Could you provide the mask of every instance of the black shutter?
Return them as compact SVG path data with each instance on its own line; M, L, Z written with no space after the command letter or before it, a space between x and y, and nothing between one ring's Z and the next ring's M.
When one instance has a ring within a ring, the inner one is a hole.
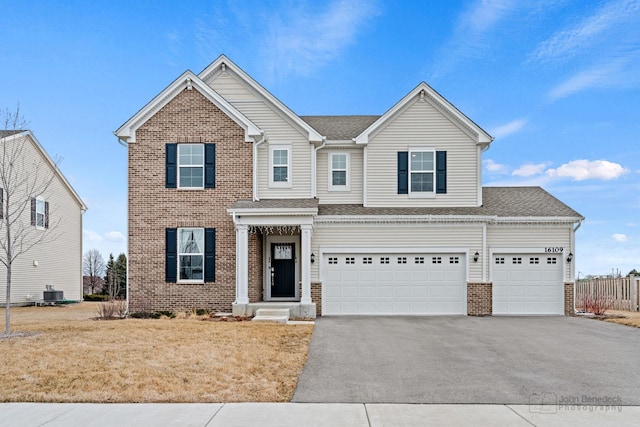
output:
M215 256L216 230L213 228L205 228L205 247L204 274L204 278L205 282L215 282Z
M168 228L165 230L166 238L166 249L165 264L166 274L165 281L174 283L177 282L177 228Z
M215 168L216 148L216 144L205 144L205 169L204 173L205 181L204 188L215 188Z
M35 198L31 198L31 225L35 226L36 224L36 200Z
M4 203L3 190L4 189L0 188L0 219L3 219L4 217Z
M47 230L49 227L49 202L45 202L44 222L44 226Z
M397 194L408 194L408 152L398 152L397 169L397 177L398 183Z
M436 194L443 194L447 193L447 168L446 161L447 155L446 151L436 151Z
M177 188L177 144L166 144L166 188Z

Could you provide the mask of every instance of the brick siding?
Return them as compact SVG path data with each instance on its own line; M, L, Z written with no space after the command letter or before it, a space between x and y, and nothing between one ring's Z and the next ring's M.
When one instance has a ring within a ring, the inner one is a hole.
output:
M185 89L140 127L136 133L136 142L129 144L128 152L129 172L129 290L131 311L150 310L183 310L193 308L207 308L217 311L230 311L235 297L235 231L231 216L225 211L238 199L252 199L252 144L244 141L244 130L196 90ZM216 229L216 282L190 285L165 282L165 228L211 227ZM165 189L165 144L183 142L216 143L216 188L197 190ZM259 298L262 280L262 238L252 235L249 240L249 255L250 269L250 290L252 299Z
M479 316L492 315L492 293L493 283L467 283L467 314L471 316Z
M574 295L574 286L575 288L573 281L568 283L564 283L564 314L568 316L575 316Z

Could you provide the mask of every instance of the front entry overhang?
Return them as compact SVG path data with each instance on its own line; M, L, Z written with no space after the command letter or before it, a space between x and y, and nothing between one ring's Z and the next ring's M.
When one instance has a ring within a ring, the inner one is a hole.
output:
M236 202L227 212L232 216L236 233L236 297L233 307L234 315L250 315L248 291L249 287L249 253L248 236L250 232L267 231L288 234L294 232L300 234L300 280L301 284L300 311L309 315L303 317L315 317L315 305L311 299L311 241L314 219L318 212L318 199L296 199L276 200L272 199L259 201L241 200Z

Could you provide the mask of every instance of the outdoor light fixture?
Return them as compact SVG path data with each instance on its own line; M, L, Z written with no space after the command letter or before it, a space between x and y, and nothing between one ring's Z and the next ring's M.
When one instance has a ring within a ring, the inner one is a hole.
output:
M313 264L315 261L315 255L313 252L310 257L310 262Z
M474 255L474 259L473 257L474 262L477 262L479 258L479 253L477 250Z
M569 264L572 260L573 258L573 253L571 251L567 257L567 261Z

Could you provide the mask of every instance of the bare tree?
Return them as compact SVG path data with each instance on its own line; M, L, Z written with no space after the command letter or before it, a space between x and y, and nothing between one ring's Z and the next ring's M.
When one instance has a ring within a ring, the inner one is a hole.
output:
M49 225L49 211L45 208L45 215L38 215L34 225L35 198L46 193L54 181L56 165L53 169L39 155L34 160L30 159L25 148L29 144L25 137L7 139L7 137L25 132L26 123L17 106L16 111L0 110L0 127L0 136L5 137L0 148L0 221L0 261L6 268L6 325L5 334L11 334L10 316L11 298L12 270L15 260L43 241L55 238L54 230L60 219Z
M102 282L102 277L105 273L106 264L102 255L98 249L92 249L85 252L83 258L83 275L88 277L89 284L92 294L95 293L95 289L98 284Z

